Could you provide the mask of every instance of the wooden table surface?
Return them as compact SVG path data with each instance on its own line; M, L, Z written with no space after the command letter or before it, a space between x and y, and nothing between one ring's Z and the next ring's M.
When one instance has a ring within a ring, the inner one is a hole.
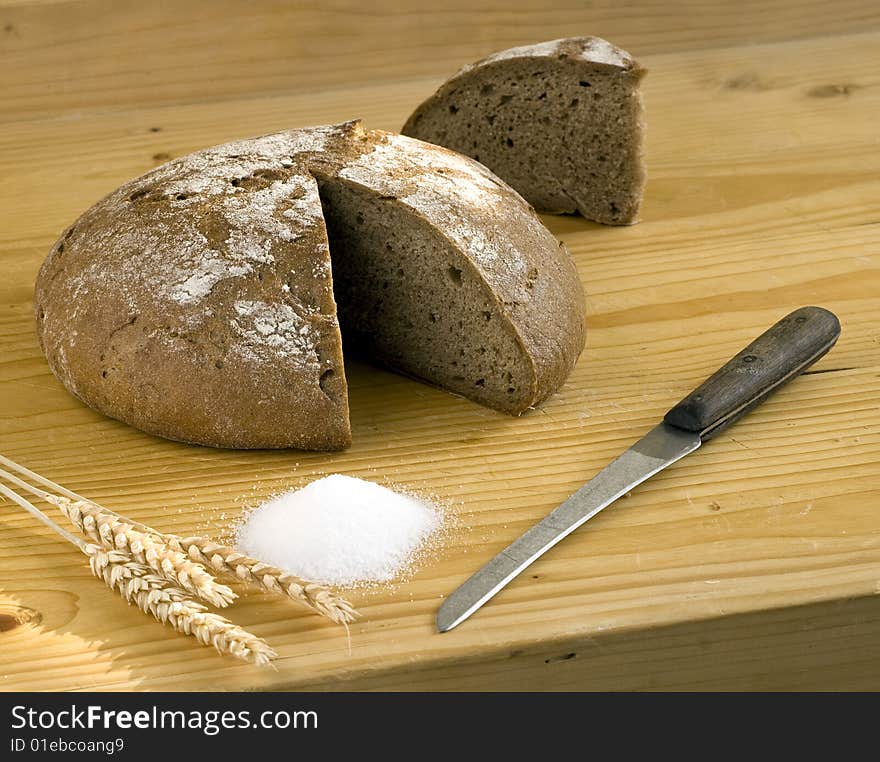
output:
M686 3L564 3L507 2L485 10L454 0L423 14L387 0L368 8L346 0L324 10L279 3L167 3L0 0L0 452L105 505L164 530L224 532L244 509L271 494L335 471L436 495L454 521L440 546L411 579L380 590L350 594L363 616L347 633L288 602L250 593L227 613L267 640L281 653L274 671L219 657L128 606L91 577L80 553L9 503L0 504L0 688L7 690L392 689L817 689L880 688L880 164L880 19L874 2L788 2L701 3L699 15ZM166 442L105 418L72 399L50 373L37 345L30 309L36 270L60 231L90 204L122 182L171 157L237 137L361 116L368 127L392 129L457 66L495 49L575 33L598 33L626 47L646 64L649 182L641 225L604 228L571 216L544 218L573 253L588 295L588 346L562 392L522 418L510 418L370 366L349 365L354 446L340 454L221 451ZM443 596L654 424L664 411L747 342L794 307L822 305L838 313L844 330L838 345L820 363L701 450L646 483L559 545L467 623L447 635L434 633L433 618Z

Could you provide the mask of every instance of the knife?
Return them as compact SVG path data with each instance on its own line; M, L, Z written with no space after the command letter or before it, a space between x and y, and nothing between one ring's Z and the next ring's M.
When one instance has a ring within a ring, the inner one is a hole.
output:
M834 314L820 307L808 306L791 312L738 354L668 412L664 420L538 523L524 533L455 590L440 607L436 620L439 632L449 631L470 616L538 558L604 508L658 472L697 449L756 406L774 391L798 375L830 350L840 335L840 322Z

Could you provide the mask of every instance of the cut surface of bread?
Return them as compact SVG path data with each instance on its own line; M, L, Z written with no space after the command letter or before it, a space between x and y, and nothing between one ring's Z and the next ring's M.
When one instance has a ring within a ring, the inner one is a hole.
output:
M584 296L570 258L517 194L477 163L445 149L388 133L364 130L357 122L284 132L209 149L175 160L121 187L86 212L54 246L38 277L34 302L40 340L52 370L73 394L103 413L154 434L191 443L238 448L288 447L331 450L348 446L351 438L342 347L350 342L394 368L497 409L517 414L559 388L584 345Z
M451 148L484 164L514 188L539 211L551 213L577 213L603 224L629 224L637 221L646 178L643 157L643 112L639 84L645 72L628 53L599 38L579 36L501 51L461 70L414 111L402 129L403 134Z
M558 336L583 338L583 313L563 306L580 303L578 280L568 257L522 201L482 166L446 149L425 152L423 142L387 133L374 149L343 169L335 179L320 182L332 253L335 289L345 341L354 341L372 355L402 371L496 409L517 414L544 398L569 372L574 355L551 349Z
M408 374L505 412L520 413L533 401L535 376L528 355L524 352L509 321L500 312L494 296L470 261L435 229L413 218L401 205L383 199L355 186L334 182L321 191L333 255L334 282L345 345Z

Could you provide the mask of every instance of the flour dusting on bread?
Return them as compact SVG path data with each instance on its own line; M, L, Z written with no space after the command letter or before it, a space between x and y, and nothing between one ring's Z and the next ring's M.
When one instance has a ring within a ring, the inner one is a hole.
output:
M516 205L526 209L526 204L503 183L483 166L463 155L397 134L386 133L370 152L363 155L340 172L340 176L374 188L377 192L389 195L417 211L436 224L461 247L467 250L484 265L505 256L505 265L514 271L522 271L525 266L521 253L503 235L499 235L486 220L501 219Z
M69 389L94 408L154 434L200 444L227 447L338 449L350 444L347 389L334 288L366 305L362 329L399 333L402 351L382 360L406 372L408 354L424 359L416 376L515 415L554 391L564 381L583 345L583 295L572 261L520 196L477 162L435 146L348 123L283 132L206 149L170 162L126 184L85 212L53 247L38 277L34 303L41 343L53 371ZM328 236L326 197L345 183L357 188L357 202L338 204L333 213L353 227L352 245L334 250ZM370 285L346 276L345 258L364 255L394 269ZM381 306L404 294L413 306L385 325ZM419 243L421 263L417 268L407 243ZM443 279L443 317L439 315L437 279ZM422 341L413 333L416 322L427 327Z
M252 361L268 361L285 359L304 367L310 365L315 366L319 364L316 349L316 334L308 317L309 309L301 305L296 310L293 305L282 303L270 303L254 300L240 300L233 303L236 317L231 320L232 327L241 340L233 344L233 351Z

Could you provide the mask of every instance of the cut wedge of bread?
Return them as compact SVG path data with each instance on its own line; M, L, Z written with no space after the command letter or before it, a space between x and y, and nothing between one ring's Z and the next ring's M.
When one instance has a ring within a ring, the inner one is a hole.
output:
M630 224L637 221L646 178L643 156L644 119L639 84L645 72L628 53L597 37L576 37L509 49L495 54L462 69L414 111L402 129L403 134L451 148L480 161L522 194L538 211L552 213L577 213L603 224Z

